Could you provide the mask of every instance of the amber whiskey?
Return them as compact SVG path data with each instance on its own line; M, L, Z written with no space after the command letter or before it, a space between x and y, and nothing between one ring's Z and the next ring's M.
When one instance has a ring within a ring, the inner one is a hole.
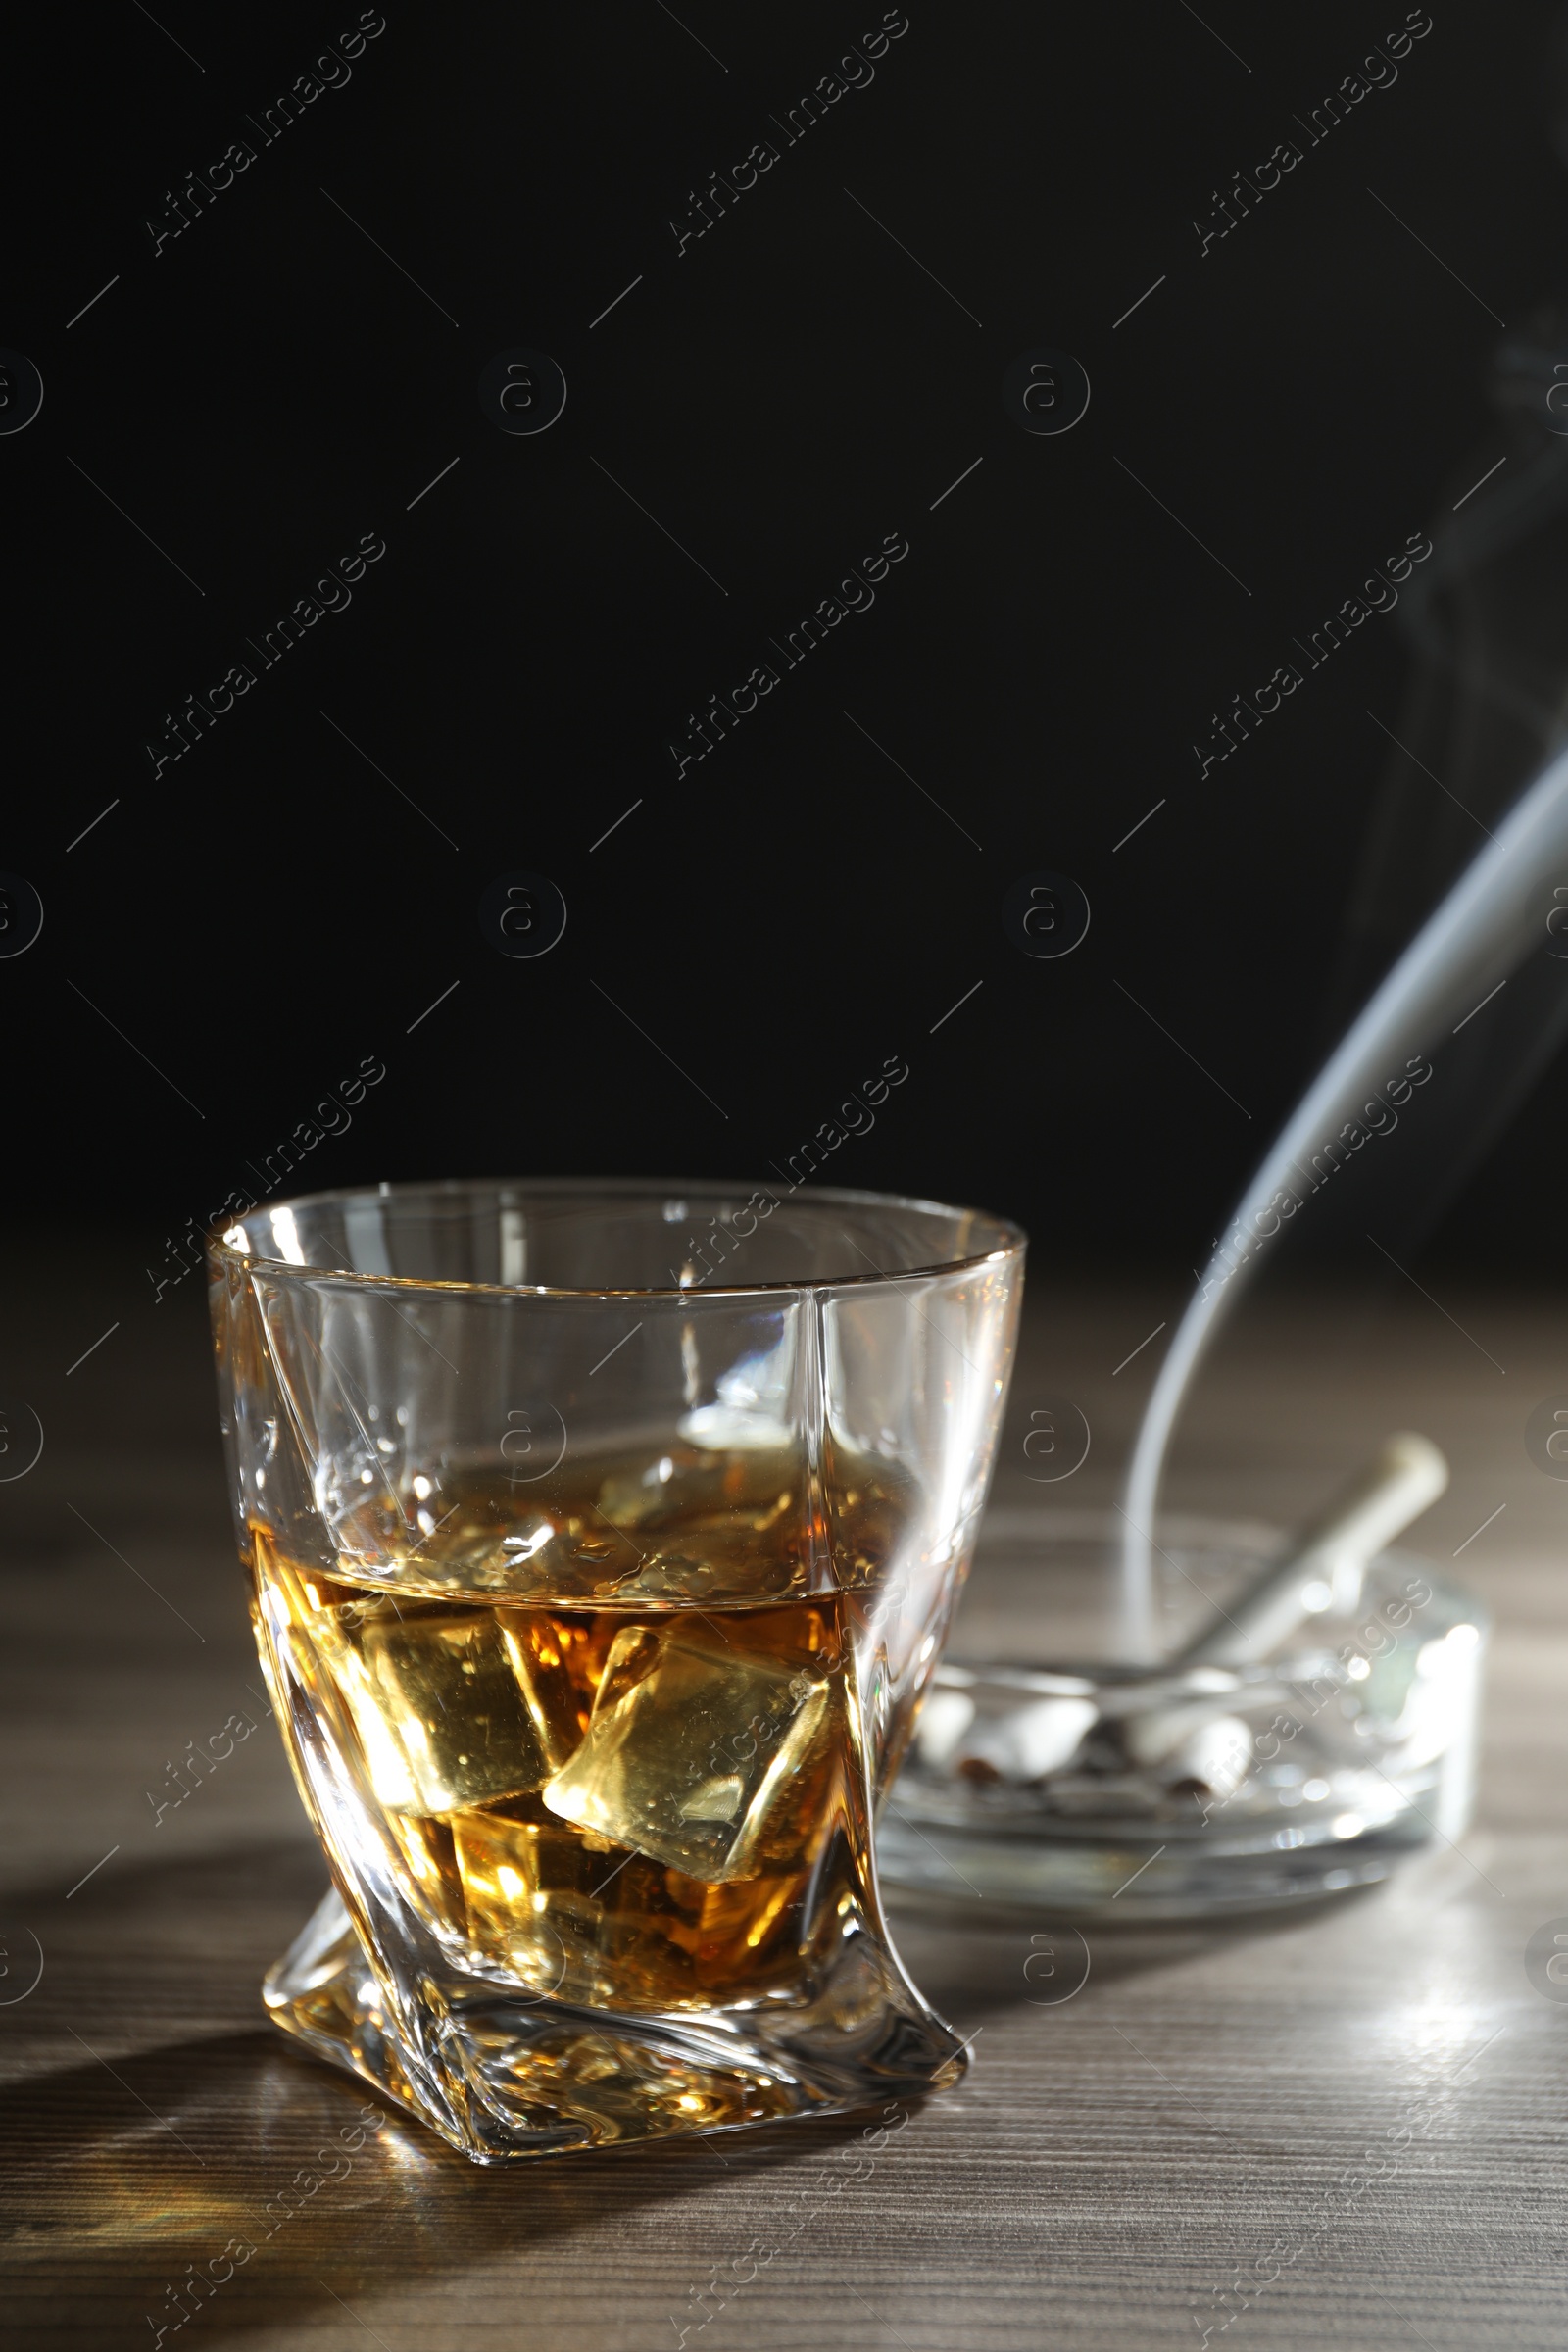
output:
M352 1842L377 1850L404 1899L460 1968L533 1994L629 2012L746 2007L797 1992L859 1920L874 1922L865 1734L867 1683L889 1684L887 1631L875 1617L877 1573L900 1536L901 1496L884 1475L841 1476L828 1508L804 1514L778 1457L692 1451L634 1468L605 1464L541 1500L497 1475L469 1483L390 1541L387 1525L364 1526L365 1558L339 1551L327 1573L253 1526L252 1568L261 1641L279 1687L304 1687L322 1734L340 1750L330 1786L359 1812ZM304 1774L300 1784L330 1850L342 1827L322 1818Z

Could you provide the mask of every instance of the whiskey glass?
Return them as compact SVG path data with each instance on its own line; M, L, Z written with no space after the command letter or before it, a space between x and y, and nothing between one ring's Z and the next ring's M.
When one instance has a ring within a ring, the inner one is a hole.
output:
M478 2163L757 2125L946 2087L963 2071L963 2048L904 1974L882 1916L872 1844L876 1805L898 1771L972 1552L1011 1369L1025 1245L1016 1227L974 1210L839 1190L551 1181L385 1185L254 1206L208 1241L212 1305L230 1488L262 1660L303 1800L323 1846L333 1888L264 1984L270 2017L317 2055L363 2077Z

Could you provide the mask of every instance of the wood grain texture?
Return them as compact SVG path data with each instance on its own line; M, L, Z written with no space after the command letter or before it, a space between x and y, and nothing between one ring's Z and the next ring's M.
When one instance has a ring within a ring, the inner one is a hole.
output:
M1568 1380L1563 1306L1443 1291L1444 1313L1386 1276L1352 1298L1308 1294L1252 1306L1214 1363L1178 1455L1172 1503L1280 1525L1312 1507L1364 1448L1394 1425L1426 1429L1451 1456L1455 1484L1420 1529L1418 1548L1443 1563L1500 1501L1507 1507L1458 1563L1497 1611L1481 1818L1462 1850L1429 1849L1384 1889L1271 1923L1093 1935L1091 1981L1070 2002L1042 2007L1023 1973L1031 1927L896 1923L911 1973L976 2048L973 2072L865 2157L860 2120L482 2173L390 2115L294 2219L268 2229L267 2204L355 2125L361 2094L263 2026L257 1984L324 1883L259 1691L233 1567L200 1325L179 1299L135 1315L65 1388L63 1368L101 1326L89 1295L50 1292L21 1284L4 1384L36 1401L50 1438L37 1471L0 1492L5 1979L0 1979L0 2196L11 2341L90 2352L154 2343L169 2286L241 2237L258 2250L167 2345L239 2337L256 2348L638 2352L778 2352L905 2345L912 2352L1146 2352L1159 2346L1405 2346L1556 2352L1568 2336L1568 2010L1532 1989L1521 1957L1532 1931L1567 1910L1568 1488L1538 1473L1521 1443L1530 1407ZM1052 1507L1106 1503L1157 1348L1112 1379L1111 1368L1175 1302L1175 1292L1056 1293L1037 1282L998 1498L1007 1512L1041 1507L1020 1453L1031 1402L1065 1392L1091 1416L1091 1459ZM167 1765L240 1710L259 1727L176 1813L151 1818ZM20 1999L37 1937L43 1979Z

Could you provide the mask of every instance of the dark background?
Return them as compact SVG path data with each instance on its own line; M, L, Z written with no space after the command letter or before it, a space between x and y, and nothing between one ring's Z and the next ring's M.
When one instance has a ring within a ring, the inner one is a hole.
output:
M1565 172L1552 151L1551 8L1446 0L1400 69L1205 257L1193 224L1406 18L1402 7L923 8L876 66L706 236L675 253L693 190L737 162L883 13L875 6L403 10L270 146L248 124L358 21L356 8L215 12L169 0L159 11L43 12L12 34L4 133L11 257L0 336L42 369L43 411L0 451L14 608L4 865L43 895L39 941L0 969L16 1230L88 1213L151 1268L368 1055L388 1074L301 1170L298 1189L385 1177L545 1171L764 1176L892 1054L911 1072L831 1179L984 1201L1026 1222L1045 1267L1195 1263L1329 1041L1347 906L1373 804L1411 671L1400 616L1373 618L1237 757L1200 781L1192 743L1505 449L1484 386L1499 334L1564 280ZM1557 1067L1429 1243L1450 1258L1550 1252L1563 1081ZM677 777L670 742L894 531L910 555L710 758ZM184 759L156 774L145 747L368 531L388 552ZM1094 907L1084 946L1060 962L1018 954L999 919L1009 884L1039 867L1074 876ZM503 958L477 927L484 886L514 867L553 877L570 908L561 945L537 961ZM1029 436L1003 412L1004 368L1041 344L1077 355L1094 396L1071 434ZM514 345L551 353L570 390L549 433L509 437L479 411L479 370ZM257 161L155 257L146 221L240 137Z

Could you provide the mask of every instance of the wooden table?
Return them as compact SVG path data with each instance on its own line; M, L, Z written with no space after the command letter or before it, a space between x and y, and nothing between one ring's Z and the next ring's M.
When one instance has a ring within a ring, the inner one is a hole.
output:
M1522 1955L1534 1930L1567 1911L1568 1487L1541 1474L1522 1445L1530 1408L1568 1381L1566 1305L1437 1284L1437 1303L1389 1273L1352 1296L1324 1291L1252 1302L1210 1369L1181 1443L1171 1504L1288 1525L1391 1426L1423 1428L1449 1453L1455 1479L1415 1541L1460 1570L1496 1610L1481 1816L1459 1850L1431 1849L1382 1890L1265 1923L1093 1935L1092 1980L1066 2004L1034 2006L1028 1925L898 1927L911 1973L976 2048L969 2079L914 2115L870 2164L851 2162L858 2120L483 2173L402 2120L388 2119L179 2332L168 2289L256 2227L261 2208L353 2125L361 2094L263 2026L257 1984L323 1884L263 1700L234 1572L197 1300L176 1293L155 1311L126 1285L121 1329L68 1377L64 1368L109 1317L102 1290L45 1291L38 1262L3 1269L10 1313L1 1384L41 1411L48 1441L36 1470L0 1490L5 1760L0 2144L10 2320L18 2345L118 2348L241 2334L254 2346L621 2350L718 2352L905 2345L912 2352L1143 2352L1168 2343L1559 2349L1568 2337L1564 2215L1568 2008L1532 1988ZM1037 1277L999 1490L1007 1507L1105 1505L1159 1345L1111 1371L1181 1299L1174 1285L1060 1292ZM1089 1413L1095 1444L1070 1489L1029 1486L1020 1444L1034 1402L1065 1392ZM172 1768L234 1715L258 1727L177 1808Z

